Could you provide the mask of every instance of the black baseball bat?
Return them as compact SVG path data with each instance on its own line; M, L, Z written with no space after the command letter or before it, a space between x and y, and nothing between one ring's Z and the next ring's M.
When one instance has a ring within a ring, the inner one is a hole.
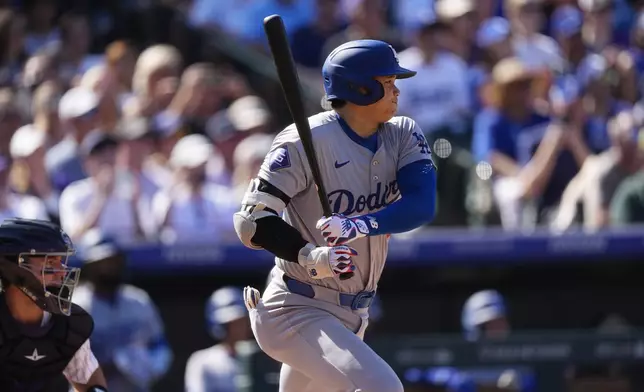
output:
M323 210L324 216L330 217L332 213L323 181L313 143L311 129L305 112L300 84L283 21L279 15L272 15L264 18L264 28L285 99L304 149L317 189L317 194ZM353 271L339 275L342 280L350 279L354 275Z

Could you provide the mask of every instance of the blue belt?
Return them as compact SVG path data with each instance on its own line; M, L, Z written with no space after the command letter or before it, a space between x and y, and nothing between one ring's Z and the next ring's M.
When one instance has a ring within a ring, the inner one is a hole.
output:
M364 291L356 294L339 293L339 301L341 306L349 307L353 310L369 308L375 295L375 291ZM313 286L299 281L284 275L284 281L291 292L297 294L310 298L315 298L315 291Z

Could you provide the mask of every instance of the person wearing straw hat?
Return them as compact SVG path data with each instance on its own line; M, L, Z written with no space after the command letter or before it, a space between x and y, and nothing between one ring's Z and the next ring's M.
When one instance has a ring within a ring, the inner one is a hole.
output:
M491 173L487 173L484 178L490 178L494 173L493 184L493 191L504 228L516 229L525 224L531 226L540 218L524 216L530 210L524 209L524 201L535 200L539 213L547 206L556 205L563 188L558 192L551 187L552 183L551 179L555 166L563 171L554 177L558 179L560 174L569 174L566 166L559 166L558 157L571 133L564 131L565 127L552 123L549 117L539 113L534 108L535 93L545 86L545 79L538 73L527 68L520 59L514 57L501 60L492 71L491 82L486 88L486 100L490 106L478 115L475 121L473 140L473 151L476 159L483 165L491 169Z

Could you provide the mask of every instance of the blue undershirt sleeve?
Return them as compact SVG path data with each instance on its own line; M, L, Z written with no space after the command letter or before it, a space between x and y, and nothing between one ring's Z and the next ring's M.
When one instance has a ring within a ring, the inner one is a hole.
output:
M436 199L436 169L432 161L428 159L413 162L399 169L397 173L397 182L401 195L400 199L376 213L360 216L370 229L369 236L407 232L430 222L434 219Z

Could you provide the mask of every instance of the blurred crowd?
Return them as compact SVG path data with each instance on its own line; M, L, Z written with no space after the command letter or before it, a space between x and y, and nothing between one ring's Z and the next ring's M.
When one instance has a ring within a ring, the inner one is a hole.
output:
M401 65L419 71L416 78L400 81L399 113L414 118L432 141L439 168L439 208L434 225L500 225L509 230L546 226L560 231L579 226L592 229L644 221L639 130L643 124L640 75L643 70L644 18L642 1L614 0L395 0L245 1L234 7L205 0L192 3L191 24L226 32L259 50L266 50L261 28L261 18L274 12L282 15L291 38L293 55L307 76L318 74L325 57L336 46L351 39L374 38L387 41L398 51Z
M641 75L644 70L644 17L640 1L612 0L395 0L247 0L228 3L205 0L169 1L162 2L187 29L204 37L230 37L261 53L267 53L261 18L274 13L282 15L292 42L292 51L304 78L320 78L319 70L329 50L350 39L373 38L385 40L398 50L401 64L419 72L414 79L400 81L399 113L415 118L433 145L439 172L437 226L496 225L512 230L546 226L560 231L579 226L591 229L644 221L641 129L644 124ZM0 12L0 128L0 215L58 220L75 241L96 230L122 242L146 240L166 243L234 240L230 217L281 126L262 93L255 91L248 78L233 66L202 61L181 45L171 45L164 40L131 27L133 20L149 26L146 2L100 3L78 8L73 2L46 0L6 1Z

